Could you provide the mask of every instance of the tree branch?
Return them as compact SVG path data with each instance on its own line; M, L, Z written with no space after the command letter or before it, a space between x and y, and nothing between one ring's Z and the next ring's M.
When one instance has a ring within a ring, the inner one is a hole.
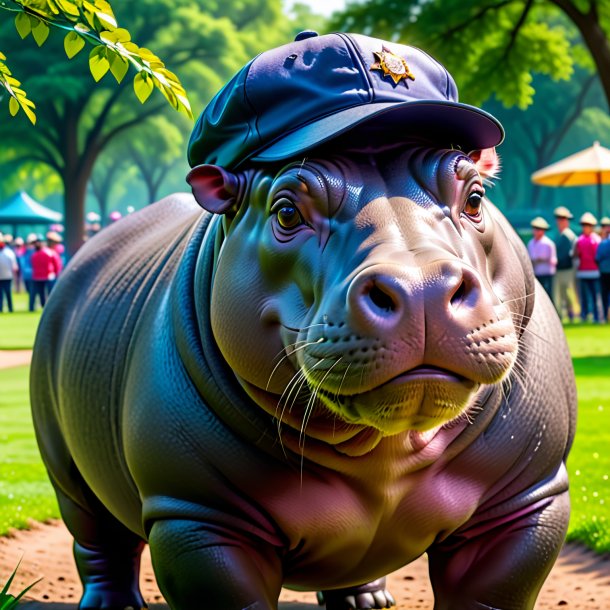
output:
M141 122L145 119L159 112L167 106L163 103L155 106L151 106L146 112L141 113L129 120L115 127L102 138L100 140L97 145L92 147L95 150L97 154L115 137L120 133Z
M476 13L465 21L460 23L455 26L444 31L434 38L434 40L441 38L449 38L466 29L474 22L483 18L487 12L502 8L503 7L513 3L516 0L502 0L501 2L484 6Z
M523 25L531 9L533 4L533 0L527 0L526 4L518 21L515 25L510 34L508 45L506 47L501 60L500 59L500 63L507 59L516 41L519 31Z
M561 128L554 136L552 140L547 140L546 145L542 146L543 160L549 160L557 149L565 136L574 123L579 117L582 112L587 94L596 80L597 74L592 74L586 81L581 89L572 111L564 121Z

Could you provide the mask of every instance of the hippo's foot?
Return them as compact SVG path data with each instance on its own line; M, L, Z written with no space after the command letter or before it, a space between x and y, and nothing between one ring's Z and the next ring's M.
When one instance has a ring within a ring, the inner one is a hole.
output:
M389 608L395 605L395 601L393 597L385 587L386 581L384 577L363 585L341 589L323 591L317 595L319 605L326 605L326 610L356 610Z
M96 583L86 585L83 596L79 605L79 610L142 610L148 607L138 591L121 591L113 590L101 584Z

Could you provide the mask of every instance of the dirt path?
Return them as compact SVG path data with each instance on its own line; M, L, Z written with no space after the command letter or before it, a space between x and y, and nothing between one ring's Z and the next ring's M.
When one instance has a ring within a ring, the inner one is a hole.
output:
M31 350L0 350L0 369L26 365L30 363L32 352Z
M21 566L10 590L17 592L40 577L44 579L29 592L27 601L19 607L29 610L76 610L81 590L71 554L71 538L63 524L58 521L47 524L34 523L29 531L15 531L10 537L0 537L0 583L4 583L21 559ZM536 610L566 609L571 610L610 610L610 557L597 555L577 545L566 545L540 595ZM426 556L389 576L389 587L396 598L400 610L432 609L433 600L427 574L427 560ZM147 549L143 557L141 588L151 610L168 610L156 585ZM280 610L316 610L318 607L313 593L297 593L285 590L281 597ZM31 355L29 351L0 351L0 368L29 364Z
M21 558L23 559L11 590L19 591L38 578L44 578L29 593L27 602L20 607L29 610L75 610L81 590L71 555L71 539L63 524L58 521L48 524L33 524L32 530L14 532L12 536L0 538L0 580L4 582ZM599 556L576 545L566 545L541 594L536 609L547 610L562 608L569 610L608 610L610 606L610 557ZM423 557L412 564L396 572L389 577L389 586L397 601L400 610L432 609L433 601L427 575L427 559ZM143 559L141 582L142 592L152 610L168 610L156 586L147 550ZM281 597L280 610L314 610L318 607L313 593L297 593L284 590Z

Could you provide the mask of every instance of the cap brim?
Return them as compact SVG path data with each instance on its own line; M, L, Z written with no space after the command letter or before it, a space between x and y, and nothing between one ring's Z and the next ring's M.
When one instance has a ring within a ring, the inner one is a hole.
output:
M251 161L272 162L287 159L322 145L348 133L352 139L361 138L364 147L376 143L389 144L415 137L458 147L465 151L489 148L499 145L504 140L504 131L501 124L490 114L478 108L461 103L438 100L424 100L398 103L373 103L352 107L319 119L283 136L250 157Z

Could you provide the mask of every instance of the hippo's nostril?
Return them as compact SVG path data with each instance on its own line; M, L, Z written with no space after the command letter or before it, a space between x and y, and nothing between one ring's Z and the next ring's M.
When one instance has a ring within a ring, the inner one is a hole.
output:
M380 309L386 312L391 312L395 310L396 306L394 301L391 296L382 290L377 284L373 284L369 292L369 297L374 304Z
M451 297L450 302L452 306L457 306L463 300L466 293L466 283L463 279L457 288L457 289Z

